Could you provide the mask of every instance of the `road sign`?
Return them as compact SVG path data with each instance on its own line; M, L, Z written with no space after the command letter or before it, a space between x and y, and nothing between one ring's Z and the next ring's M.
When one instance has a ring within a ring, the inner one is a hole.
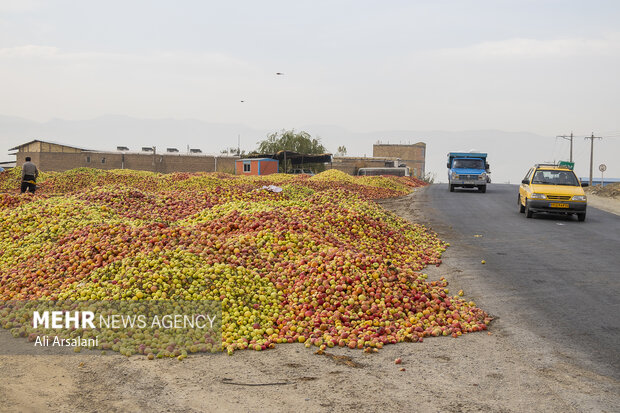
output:
M601 164L599 165L599 169L601 172L605 172L606 170L606 166L605 164Z

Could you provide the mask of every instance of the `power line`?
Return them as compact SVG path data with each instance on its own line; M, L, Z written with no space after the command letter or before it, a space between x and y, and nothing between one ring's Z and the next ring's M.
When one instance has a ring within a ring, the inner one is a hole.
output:
M616 130L610 131L612 130L608 131L602 132L597 132L597 134L600 134L603 138L620 136L620 131ZM575 132L573 131L575 136L584 135L588 133L585 131L579 131Z
M570 162L573 162L573 133L572 131L570 135L559 135L555 137L557 138L562 138L570 141Z
M593 168L593 145L594 139L602 139L602 137L595 137L593 133L592 133L590 137L586 137L583 139L590 139L591 141L590 164L589 185L592 186Z

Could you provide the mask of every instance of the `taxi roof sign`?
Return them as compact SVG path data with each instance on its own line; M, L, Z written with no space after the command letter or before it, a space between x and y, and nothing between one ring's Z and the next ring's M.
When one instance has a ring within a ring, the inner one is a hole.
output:
M572 170L574 169L574 162L562 161L561 160L558 164L559 167L563 167Z

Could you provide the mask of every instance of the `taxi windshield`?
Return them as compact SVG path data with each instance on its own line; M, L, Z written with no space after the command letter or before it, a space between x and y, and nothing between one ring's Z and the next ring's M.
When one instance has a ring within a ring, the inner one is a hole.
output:
M532 180L532 184L555 185L578 186L580 185L576 177L572 171L554 170L537 170Z

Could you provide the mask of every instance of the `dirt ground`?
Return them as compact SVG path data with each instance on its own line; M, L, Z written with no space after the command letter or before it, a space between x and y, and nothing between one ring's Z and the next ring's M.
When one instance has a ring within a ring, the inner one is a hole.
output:
M616 183L610 183L604 186L598 185L586 188L586 192L592 194L604 197L613 197L617 198L620 197L620 182Z
M321 356L299 344L280 345L276 349L262 352L240 351L231 356L222 353L193 357L180 361L174 359L150 360L136 356L129 358L115 354L102 356L96 352L84 351L80 354L0 356L0 411L105 412L149 411L194 412L206 411L239 412L269 411L342 412L356 411L373 412L395 411L416 412L552 412L615 412L620 404L620 383L612 378L596 374L585 367L578 367L572 356L558 351L513 318L502 316L493 321L488 332L467 334L457 339L441 337L427 339L422 343L405 343L387 346L376 354L366 354L358 350L334 348ZM463 288L467 296L493 315L502 314L501 301L484 299L490 292L480 287L483 283L459 253L459 247L454 245L445 253L442 266L428 269L429 279L447 278L453 291ZM384 206L415 222L425 222L424 205L417 202L415 193L407 197L381 202ZM29 345L0 330L0 349ZM402 358L402 365L394 364L395 358Z
M620 215L620 184L609 184L604 187L596 186L585 189L588 199L588 204L593 207L609 212Z

